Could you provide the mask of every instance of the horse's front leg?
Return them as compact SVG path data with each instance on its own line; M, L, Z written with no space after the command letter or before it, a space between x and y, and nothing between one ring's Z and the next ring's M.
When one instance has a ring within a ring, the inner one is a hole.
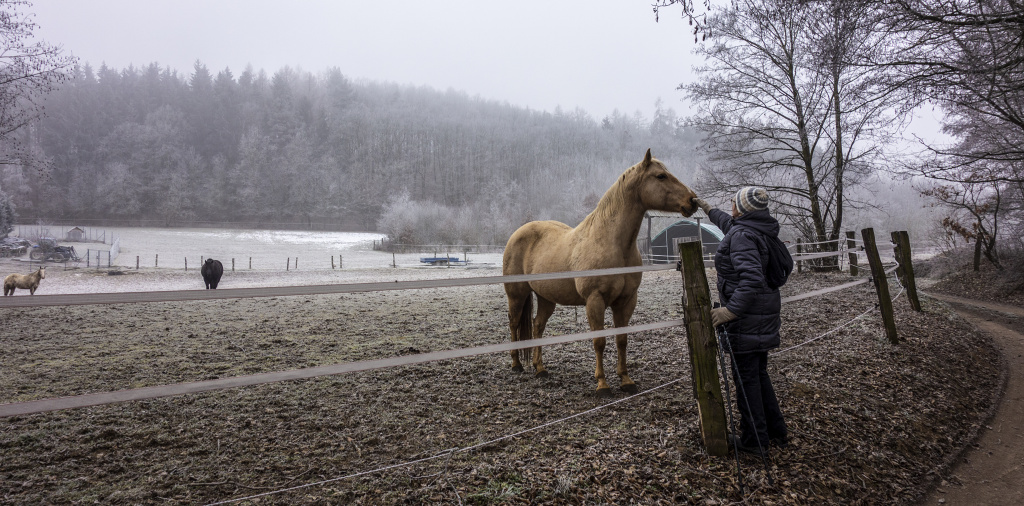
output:
M627 364L626 359L627 351L628 335L624 333L616 335L617 353L618 364L617 365L617 372L620 378L620 389L628 393L632 394L636 393L638 389L636 385L627 373ZM619 306L613 306L612 310L613 316L613 321L616 328L629 326L628 325L637 303L637 298L635 293L628 302Z
M594 338L593 343L596 359L595 377L597 380L597 393L599 397L607 397L611 395L611 389L606 380L603 362L603 355L606 344L606 340L604 337ZM604 330L604 317L606 305L600 294L594 293L587 298L586 307L586 312L591 331Z

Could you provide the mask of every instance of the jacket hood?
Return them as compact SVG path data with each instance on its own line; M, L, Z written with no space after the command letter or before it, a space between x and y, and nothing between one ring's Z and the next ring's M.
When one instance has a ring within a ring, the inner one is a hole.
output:
M734 219L734 225L749 227L769 236L777 237L780 230L780 224L775 218L771 216L767 210L757 210L745 213Z

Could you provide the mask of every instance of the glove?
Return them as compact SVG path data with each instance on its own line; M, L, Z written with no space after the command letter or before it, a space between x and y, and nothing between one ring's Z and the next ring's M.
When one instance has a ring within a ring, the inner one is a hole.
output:
M725 307L719 307L711 309L711 314L713 327L717 327L738 318L739 317Z
M701 209L706 213L709 213L712 208L712 206L702 199L698 197L693 197L691 200L692 204L695 205Z

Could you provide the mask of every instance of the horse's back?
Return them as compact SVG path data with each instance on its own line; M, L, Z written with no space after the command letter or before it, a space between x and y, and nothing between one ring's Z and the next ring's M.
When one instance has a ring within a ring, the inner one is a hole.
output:
M555 221L532 221L523 225L512 234L506 245L503 256L503 275L528 274L542 272L555 272L566 269L567 264L557 261L561 256L568 260L568 255L551 255L551 252L565 251L566 239L572 228L563 223Z

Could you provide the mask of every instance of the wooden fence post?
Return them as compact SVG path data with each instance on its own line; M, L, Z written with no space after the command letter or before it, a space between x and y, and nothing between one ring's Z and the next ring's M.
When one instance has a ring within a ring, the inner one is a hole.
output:
M849 266L849 272L851 276L855 276L858 274L857 255L856 251L855 232L853 231L846 231Z
M290 257L288 257L286 263L286 271L289 271L290 269Z
M718 349L717 337L711 323L711 300L703 260L702 248L699 242L678 243L684 287L684 310L691 366L693 388L697 403L702 439L709 454L715 456L726 456L728 452L727 429L725 403L722 393L717 363Z
M139 270L140 261L140 257L138 255L136 258L136 270Z
M335 268L335 264L333 255L331 255L331 262L332 270L336 269Z
M231 260L231 264L232 266L231 269L233 273L235 270L235 259L233 258Z
M155 256L155 262L154 267L157 268L158 266L158 262L159 256L157 253Z
M249 257L249 268L251 271L252 267L252 264L251 257Z
M91 261L91 249L87 249L86 260L87 258L87 267L90 267Z
M339 264L338 267L339 269L343 269L343 258L341 253L339 253L339 257L338 260Z
M796 242L796 253L798 258L802 254L803 250L802 239L797 237ZM802 272L803 263L801 260L797 260L797 271L798 273Z
M893 308L889 293L887 278L880 260L875 239L873 228L867 228L861 230L865 250L873 281L879 301L879 306L888 339L893 344L898 344L899 340L895 326Z
M187 262L187 257L185 257L185 271L187 272L188 267L186 266L188 265Z
M898 265L896 273L904 288L906 289L911 306L913 310L920 312L922 308L916 290L916 285L911 257L911 248L909 239L909 235L907 231L897 231L891 233L892 241L894 245L894 251Z

